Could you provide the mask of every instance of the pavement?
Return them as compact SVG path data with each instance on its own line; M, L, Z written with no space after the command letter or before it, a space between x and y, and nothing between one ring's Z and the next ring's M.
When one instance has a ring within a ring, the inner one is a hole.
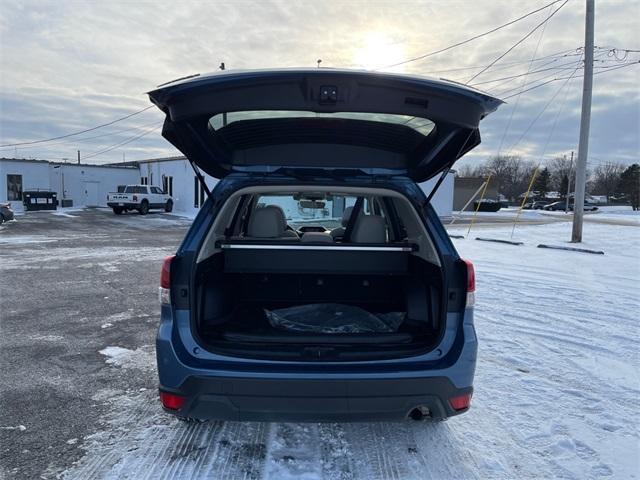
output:
M191 425L185 430L175 419L163 413L157 400L154 341L159 316L157 293L161 260L176 251L192 220L156 211L144 216L134 213L116 216L108 209L65 210L56 212L29 212L0 227L0 478L165 478L208 476L217 471L219 478L261 478L266 467L271 478L283 478L279 469L301 466L289 460L302 427L291 434L291 425L240 424L214 422L200 429ZM432 478L452 477L461 472L452 465L461 465L460 458L454 458L450 436L456 426L442 430L405 425L398 432L396 427L373 424L314 426L300 442L312 442L319 434L324 446L315 455L327 459L307 462L314 468L322 463L327 472L325 478L348 478L379 458L385 478L393 473L389 468L409 468L412 464L393 448L411 452L422 449L415 439L433 435L429 448L449 459L450 474L428 461L415 472L433 471ZM506 212L478 216L479 227L497 228L513 221L513 215ZM526 214L520 220L531 224L548 223L560 228L571 216ZM355 465L342 465L347 442L351 445ZM265 462L266 450L272 458L282 450L282 459ZM636 221L601 216L603 222ZM368 441L380 446L373 450L365 448ZM471 423L481 417L468 416Z
M163 213L115 215L107 208L65 212L30 212L0 226L0 399L0 478L50 478L70 466L85 453L78 447L85 437L98 429L112 397L103 393L121 394L157 389L154 369L117 369L105 362L111 358L99 352L110 346L133 350L143 349L152 367L155 362L153 346L159 315L157 293L161 261L167 255L174 254L191 221Z

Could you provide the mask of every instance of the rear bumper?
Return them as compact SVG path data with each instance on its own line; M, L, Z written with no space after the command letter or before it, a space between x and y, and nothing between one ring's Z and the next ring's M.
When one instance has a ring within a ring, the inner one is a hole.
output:
M119 202L107 202L107 206L111 208L117 207L129 209L136 209L140 208L140 204L139 203Z
M161 386L159 390L187 397L184 405L178 410L164 410L180 417L187 417L206 420L322 422L363 421L401 421L409 418L409 413L417 407L427 407L432 419L440 419L463 413L468 409L455 411L449 403L449 398L472 392L472 387L458 389L445 377L382 379L307 380L303 379L236 378L201 376L194 376L187 379L179 389L165 388Z

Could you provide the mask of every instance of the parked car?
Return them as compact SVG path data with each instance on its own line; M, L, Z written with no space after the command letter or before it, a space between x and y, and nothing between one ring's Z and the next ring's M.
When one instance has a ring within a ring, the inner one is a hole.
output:
M551 202L547 201L543 201L539 200L531 203L531 209L540 210L541 210Z
M548 205L544 207L544 210L557 211L564 211L567 207L566 201L562 200L564 201L555 202ZM594 211L598 210L598 207L592 203L588 202L585 202L583 207L584 211ZM573 211L574 204L570 200L568 207L568 211Z
M9 221L14 219L14 213L11 207L10 203L0 203L0 224L4 223L5 221Z
M559 201L553 202L543 207L543 210L550 211L564 211L566 208L566 203L563 199L562 201Z
M127 185L122 192L111 192L107 194L107 205L113 209L114 213L118 215L131 210L137 210L140 214L145 215L152 209L164 209L165 212L171 212L173 208L173 201L172 197L156 186L142 185ZM121 190L119 185L118 190Z
M474 209L477 209L477 211L486 212L495 212L499 211L502 207L502 203L498 201L491 199L484 199L481 201L474 201Z
M328 69L220 72L172 82L149 93L152 102L166 114L162 135L186 155L192 164L219 180L175 255L164 260L160 281L160 323L156 343L160 400L165 410L181 419L253 421L325 421L441 419L468 411L472 395L477 346L473 320L475 277L472 262L461 259L419 184L448 170L454 161L479 144L479 121L498 107L502 101L460 84L414 76ZM330 211L333 218L298 222L298 212L312 208Z

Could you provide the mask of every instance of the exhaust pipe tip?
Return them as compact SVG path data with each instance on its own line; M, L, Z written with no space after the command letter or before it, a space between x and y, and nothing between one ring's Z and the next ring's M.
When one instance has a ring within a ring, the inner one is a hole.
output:
M421 405L414 408L409 412L408 417L415 421L420 421L430 417L431 415L429 408Z

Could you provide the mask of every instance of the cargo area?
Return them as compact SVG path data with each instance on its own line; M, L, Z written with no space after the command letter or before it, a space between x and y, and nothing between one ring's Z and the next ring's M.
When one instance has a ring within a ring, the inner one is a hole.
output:
M213 351L235 355L265 358L320 360L352 360L368 358L388 358L426 351L438 340L442 323L441 300L442 280L439 268L412 254L414 246L407 244L350 247L313 245L269 244L260 245L238 242L221 245L221 251L199 266L197 276L197 335Z

